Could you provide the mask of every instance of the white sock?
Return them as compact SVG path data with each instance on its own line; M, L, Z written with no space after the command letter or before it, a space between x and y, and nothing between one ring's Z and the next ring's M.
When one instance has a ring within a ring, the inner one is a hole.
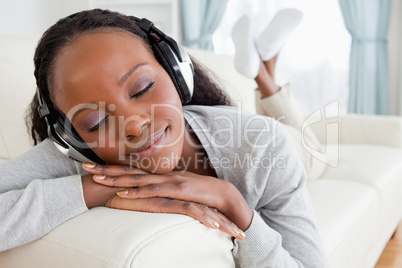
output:
M258 37L256 41L257 50L260 56L263 61L267 61L276 55L282 47L290 34L302 20L303 14L299 10L291 8L286 8L288 9L283 9L276 13L274 17L267 26Z
M246 16L242 16L235 24L232 31L231 35L235 46L235 67L238 72L249 78L254 78L257 76L260 64L260 60L255 43L255 39L254 34L251 28L250 19Z

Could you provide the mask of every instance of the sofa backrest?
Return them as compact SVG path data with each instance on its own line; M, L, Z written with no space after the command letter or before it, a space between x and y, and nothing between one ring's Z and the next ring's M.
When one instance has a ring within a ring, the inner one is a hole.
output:
M0 38L0 159L10 159L24 152L31 147L30 141L24 120L24 115L30 101L34 95L36 87L33 72L34 68L33 61L34 50L39 38L36 36L23 36L1 35Z
M0 35L0 162L17 156L28 150L32 145L25 123L24 118L26 110L31 100L35 93L36 87L34 76L33 56L39 37L37 36L24 36ZM209 69L216 74L217 81L229 93L236 104L245 110L255 112L255 108L254 92L255 84L253 80L245 78L237 73L234 67L233 59L227 56L215 55L214 53L202 50L193 50L189 49L188 52Z

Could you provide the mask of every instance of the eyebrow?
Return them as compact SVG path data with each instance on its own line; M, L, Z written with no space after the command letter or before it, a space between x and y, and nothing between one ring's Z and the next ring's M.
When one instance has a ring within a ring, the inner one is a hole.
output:
M71 122L73 122L74 118L81 112L88 109L92 109L96 108L93 106L98 106L95 103L91 102L92 103L88 103L79 108L77 111L75 111L71 119Z
M126 80L127 80L129 76L133 73L139 68L143 66L148 64L148 62L143 62L145 63L141 63L137 65L136 65L130 69L127 73L122 76L118 82L118 86L120 86L121 87Z

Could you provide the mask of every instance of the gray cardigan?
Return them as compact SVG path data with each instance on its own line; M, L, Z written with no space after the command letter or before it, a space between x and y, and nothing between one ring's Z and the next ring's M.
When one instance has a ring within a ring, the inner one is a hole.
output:
M252 223L246 231L246 240L235 240L233 253L237 266L244 267L326 267L327 263L314 218L314 212L305 185L305 172L292 143L280 123L270 118L244 112L232 107L218 106L213 107L195 106L184 106L184 116L186 121L200 140L219 178L232 182L240 191L254 212ZM86 211L81 182L81 175L85 174L80 163L74 162L58 151L51 141L47 139L24 154L0 165L0 252L38 239L69 219Z

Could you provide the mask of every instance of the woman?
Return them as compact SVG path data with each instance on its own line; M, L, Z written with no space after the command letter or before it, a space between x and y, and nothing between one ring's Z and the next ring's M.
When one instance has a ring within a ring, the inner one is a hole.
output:
M313 218L313 212L305 187L305 173L292 145L279 123L265 117L242 113L230 106L227 98L198 65L194 62L194 91L192 101L184 107L172 78L155 57L155 49L150 46L152 36L148 36L134 19L112 12L99 10L81 12L61 20L49 29L40 40L35 55L35 75L40 95L53 115L57 113L73 126L79 136L106 165L90 163L81 164L68 158L59 151L48 137L47 125L36 109L42 106L34 96L31 107L32 136L39 144L25 154L0 166L1 182L1 199L0 224L6 227L1 235L5 238L1 250L11 248L39 238L63 222L93 207L99 206L138 211L186 214L198 220L207 226L224 231L235 238L233 256L241 267L278 267L309 266L324 267L326 263L318 233ZM255 166L255 160L267 159L268 154L275 156Z

